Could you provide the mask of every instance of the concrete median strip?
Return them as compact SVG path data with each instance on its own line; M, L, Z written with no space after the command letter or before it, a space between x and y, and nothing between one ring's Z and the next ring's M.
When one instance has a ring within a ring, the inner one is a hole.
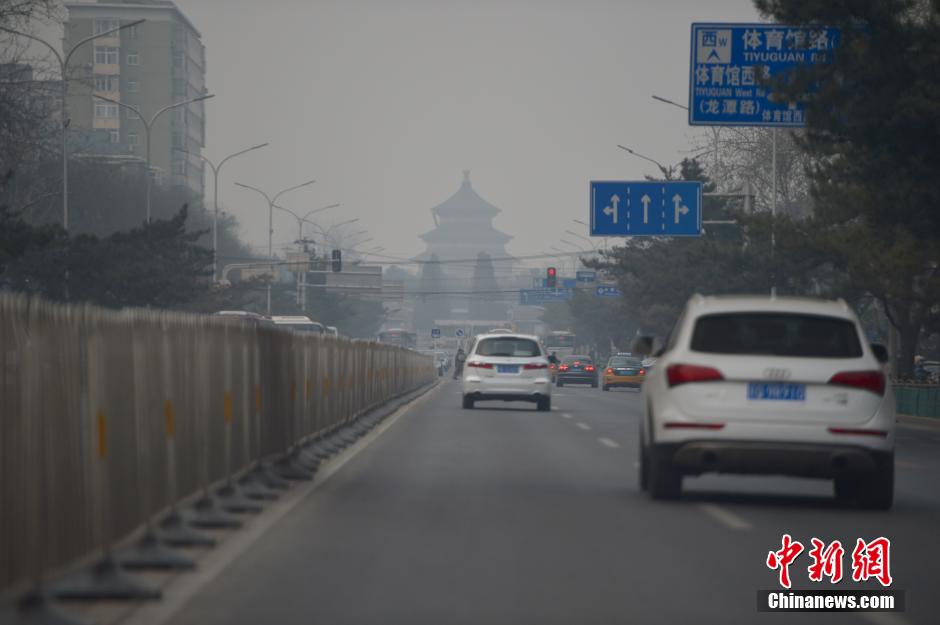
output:
M322 464L314 479L286 493L284 497L269 507L242 530L234 533L206 556L198 561L198 567L195 572L179 575L171 579L163 589L163 601L144 605L125 618L120 619L121 625L159 625L172 622L172 617L192 598L216 578L235 560L265 534L300 503L321 487L327 480L392 426L411 409L425 402L442 385L436 384L418 391L419 395L407 400L367 434L336 456Z

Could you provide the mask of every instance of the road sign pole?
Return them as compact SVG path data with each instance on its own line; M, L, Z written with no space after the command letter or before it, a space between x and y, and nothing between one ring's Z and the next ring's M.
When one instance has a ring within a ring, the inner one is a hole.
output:
M772 193L771 212L772 216L771 231L771 296L776 297L776 272L775 249L776 210L777 200L777 129L775 126L772 130Z

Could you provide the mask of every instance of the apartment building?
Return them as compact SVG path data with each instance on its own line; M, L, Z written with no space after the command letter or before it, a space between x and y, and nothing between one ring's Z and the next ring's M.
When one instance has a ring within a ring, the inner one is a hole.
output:
M205 94L206 60L200 32L171 0L99 0L95 2L65 2L68 13L64 35L64 48L68 49L83 39L140 19L147 21L81 45L71 63L68 103L71 128L78 131L93 130L100 136L103 130L117 151L145 158L147 137L144 122L133 110L95 98L96 94L136 107L147 121L163 108ZM151 164L156 178L164 183L184 187L202 198L205 186L205 167L199 155L205 144L205 109L202 101L165 111L155 119L151 133Z

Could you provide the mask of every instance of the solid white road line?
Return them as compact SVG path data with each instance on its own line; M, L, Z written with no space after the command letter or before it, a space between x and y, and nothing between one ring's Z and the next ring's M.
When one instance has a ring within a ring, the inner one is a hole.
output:
M618 448L621 446L617 442L605 437L602 437L597 440L603 445L610 448Z
M754 529L751 523L730 511L716 504L704 503L699 505L699 508L709 516L733 530L742 531Z
M246 522L244 527L228 536L215 548L198 561L195 572L185 572L173 578L163 588L164 596L162 601L145 604L120 622L125 625L162 625L171 621L172 617L198 592L222 573L224 569L243 553L302 501L318 489L331 477L410 411L426 402L442 387L438 385L399 408L367 434L343 451L321 464L312 481L283 492L280 499L276 500L259 515Z
M576 426L583 430L587 431L591 429L591 427L587 424L582 422L578 422L577 424L576 422Z

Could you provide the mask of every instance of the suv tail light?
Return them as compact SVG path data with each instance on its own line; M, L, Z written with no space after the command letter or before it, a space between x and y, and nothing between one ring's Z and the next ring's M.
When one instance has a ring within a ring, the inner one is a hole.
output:
M558 369L560 371L566 371L569 369L568 365L560 365Z
M613 374L614 372L615 371L611 368L607 368L606 371L607 374Z
M467 363L467 367L476 368L489 369L493 369L493 364L484 362L476 361L471 361Z
M879 395L883 395L885 391L885 377L882 372L875 370L868 371L847 371L837 373L831 377L828 383L834 385L846 386L870 391Z
M584 370L588 372L593 372L595 371L595 367L592 365L588 365L584 367Z
M525 370L530 370L547 369L548 365L541 363L525 363L522 368Z
M720 371L714 368L695 365L681 364L673 364L668 367L666 372L669 386L671 387L686 383L699 382L719 381L724 379Z

